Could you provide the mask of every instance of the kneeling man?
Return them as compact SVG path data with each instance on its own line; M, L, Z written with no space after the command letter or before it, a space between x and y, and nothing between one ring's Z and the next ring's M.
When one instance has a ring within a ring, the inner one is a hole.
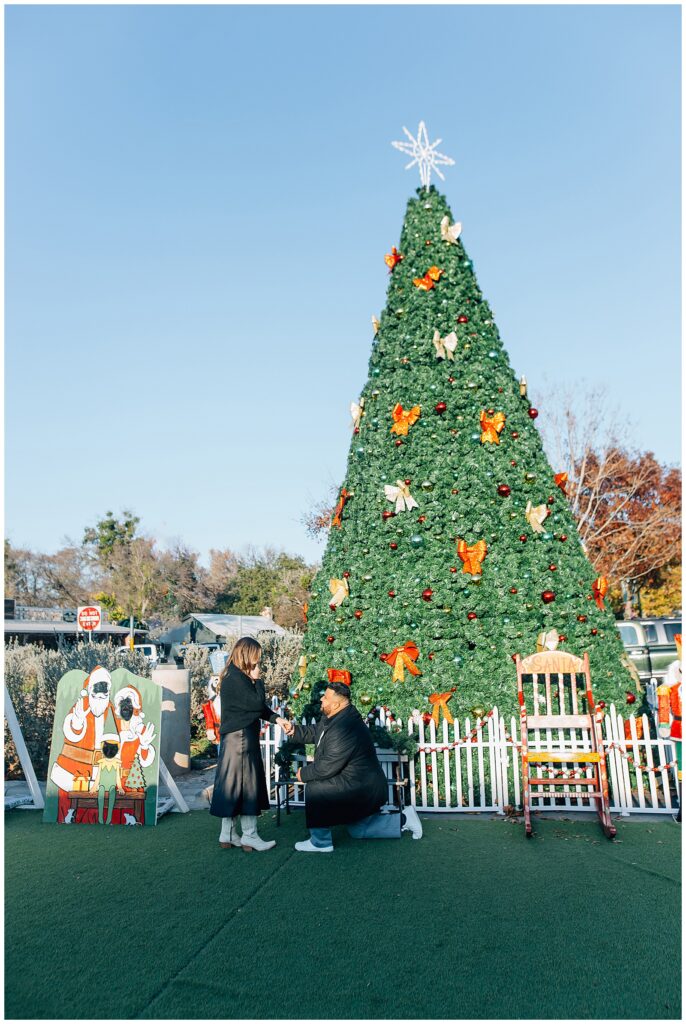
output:
M298 780L307 784L305 793L306 823L312 838L294 845L299 852L333 852L331 826L345 824L354 838L400 838L402 831L410 830L415 840L422 837L422 827L415 809L409 806L402 812L378 813L388 798L388 783L379 763L370 733L361 716L350 700L350 673L343 670L329 670L329 681L321 699L322 716L317 726L303 726L292 723L291 739L299 743L315 743L314 761L299 769L297 775Z

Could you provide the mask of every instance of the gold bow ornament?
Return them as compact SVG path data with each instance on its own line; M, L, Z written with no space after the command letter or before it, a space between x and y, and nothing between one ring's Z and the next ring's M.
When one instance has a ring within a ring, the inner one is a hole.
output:
M443 712L444 720L453 725L453 717L447 705L448 701L451 699L456 688L451 688L451 690L441 693L435 693L429 696L429 703L433 705L433 709L431 717L436 726L439 726L440 713Z
M549 514L549 507L545 504L534 506L528 500L525 512L525 516L529 524L536 533L541 534L545 532L542 524Z
M380 322L376 315L372 314L371 319L374 333L375 337L379 330Z
M450 219L447 215L442 218L440 225L441 238L450 244L456 244L461 232L462 227L461 222L457 222L451 225L450 224Z
M396 486L390 485L384 485L384 492L387 500L396 502L395 509L396 513L419 507L417 502L410 493L408 485L405 484L403 480L396 480Z
M482 432L481 437L481 443L499 444L499 434L503 431L506 421L506 417L504 413L498 412L489 417L485 409L480 412L480 424Z
M350 405L350 409L353 425L353 429L359 429L361 419L364 414L364 407L365 401L363 396L358 403L353 401Z
M304 680L307 670L308 660L306 655L302 654L299 659L298 664L298 670L301 680Z
M352 495L343 486L338 501L332 516L332 526L335 526L340 529L342 520L341 517L345 505Z
M592 583L593 595L597 605L600 610L605 610L604 597L608 589L608 580L604 576L600 576Z
M405 682L405 668L409 671L412 676L421 676L421 672L417 667L415 663L419 656L419 649L413 642L409 641L400 647L395 648L388 654L381 654L379 657L393 668L392 682Z
M555 628L546 632L544 631L538 634L537 639L537 652L553 651L557 649L559 642L559 633Z
M346 578L341 579L331 578L329 582L329 587L332 597L329 606L332 610L340 606L349 595L349 587Z
M392 415L394 422L390 429L393 434L405 436L409 433L409 427L413 425L419 417L421 412L421 408L418 404L407 410L406 411L400 403L396 403L392 411Z
M436 357L439 359L447 359L454 362L454 353L457 347L458 339L454 331L442 338L439 331L434 331L433 341L436 351Z
M457 544L457 552L459 557L463 563L463 573L469 574L473 577L479 577L482 573L481 565L487 554L488 548L485 541L481 540L470 546L466 544L465 539L458 539Z

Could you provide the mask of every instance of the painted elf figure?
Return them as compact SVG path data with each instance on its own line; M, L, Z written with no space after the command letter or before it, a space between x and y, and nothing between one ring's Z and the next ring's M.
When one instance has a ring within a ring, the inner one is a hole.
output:
M679 809L676 820L681 822L682 788L682 682L681 659L681 634L675 634L678 658L668 666L665 678L665 683L658 687L657 691L658 703L658 729L660 736L664 739L670 738L675 751L677 762L677 772L679 795Z
M218 746L220 742L221 709L220 696L220 677L217 675L212 675L209 680L208 687L209 700L202 705L202 709L205 721L207 738Z
M110 825L112 821L117 793L123 794L122 767L119 755L120 745L120 738L115 726L113 717L110 713L106 722L101 744L102 756L96 765L92 783L92 790L97 791L98 809L98 823ZM107 796L107 819L105 820L104 805Z

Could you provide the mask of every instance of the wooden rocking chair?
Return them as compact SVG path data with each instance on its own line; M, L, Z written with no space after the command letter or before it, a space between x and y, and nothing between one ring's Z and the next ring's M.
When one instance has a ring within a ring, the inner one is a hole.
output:
M608 838L613 839L617 831L610 818L606 759L592 691L588 653L580 658L566 652L554 650L536 653L522 659L519 655L515 656L521 727L522 787L526 835L532 836L531 811L531 795L569 795L570 784L578 788L574 795L584 799L594 800L602 829ZM584 742L578 745L588 749L578 749L576 733L570 730L581 730ZM542 774L531 775L531 766L542 766ZM567 787L567 794L555 794L555 787Z

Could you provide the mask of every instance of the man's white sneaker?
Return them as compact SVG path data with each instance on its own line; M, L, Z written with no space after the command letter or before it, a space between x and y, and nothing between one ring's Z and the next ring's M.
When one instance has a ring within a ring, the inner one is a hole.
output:
M406 819L405 823L402 827L402 831L411 831L413 840L422 838L423 832L422 824L414 807L410 806L406 806L402 812Z
M307 852L326 853L333 852L334 848L333 845L322 847L315 846L309 838L308 840L302 841L295 844L295 850L301 852Z

